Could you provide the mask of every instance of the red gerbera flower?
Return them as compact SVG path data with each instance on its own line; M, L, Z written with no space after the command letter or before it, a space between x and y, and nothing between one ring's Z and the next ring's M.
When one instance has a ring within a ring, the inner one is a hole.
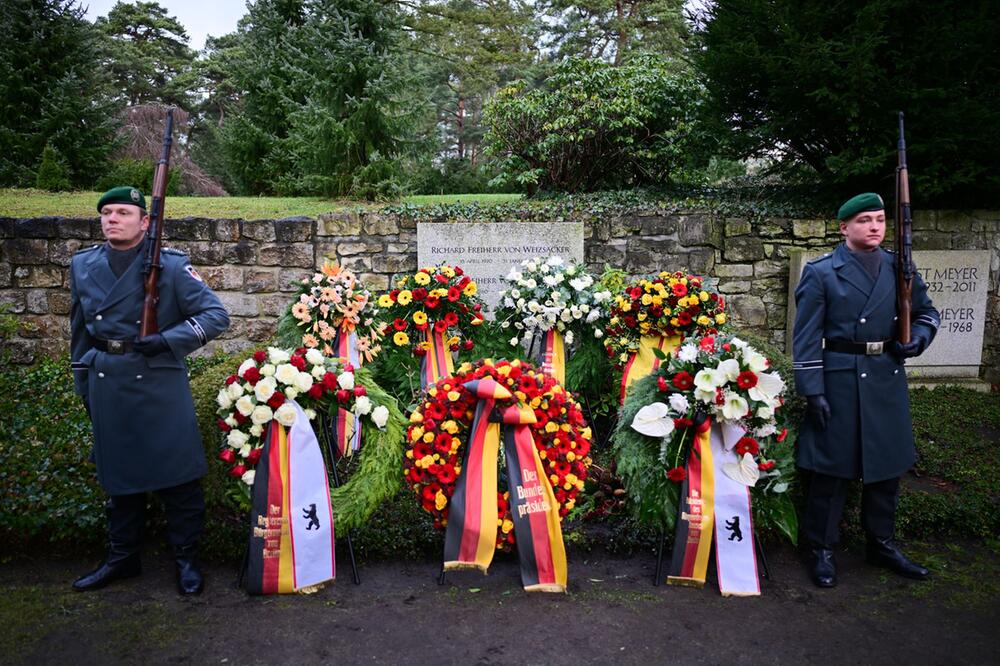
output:
M442 274L438 274L434 277L439 283L446 284L449 282L449 278L446 276Z
M451 286L448 291L447 298L450 302L458 301L461 295L461 291L455 286Z
M776 461L772 460L767 461L762 461L758 463L758 468L763 471L768 471L772 469L776 466Z
M683 284L678 282L673 285L672 290L674 295L680 298L686 296L688 292L687 286Z
M702 338L699 344L700 348L704 351L710 352L714 352L715 344L715 338L712 336L707 336Z
M779 435L775 438L777 442L783 442L787 437L788 433L788 429L784 428Z
M425 302L425 306L430 309L436 309L440 302L440 298L432 296L427 298Z
M417 301L421 301L426 298L428 293L426 289L422 287L418 287L412 291L412 295L413 299Z
M443 333L447 331L448 325L445 320L439 320L434 323L434 331L437 333Z
M760 451L759 444L754 438L746 436L738 440L733 450L741 457L746 453L749 453L755 457Z
M748 389L757 385L758 381L757 375L748 369L747 371L740 372L737 378L737 385L742 389Z
M457 314L453 312L447 312L445 316L444 320L447 326L456 326L459 322L459 318Z
M693 376L687 371L681 371L674 376L672 380L673 385L678 389L683 391L690 390L694 384L693 380L694 380Z
M640 299L643 294L643 291L641 287L635 286L637 287L632 287L629 291L629 295L633 300Z
M686 477L686 470L682 467L674 467L667 472L667 477L670 481L677 482L683 482Z
M677 318L679 326L687 326L691 324L692 320L691 316L688 312L684 311L679 313Z

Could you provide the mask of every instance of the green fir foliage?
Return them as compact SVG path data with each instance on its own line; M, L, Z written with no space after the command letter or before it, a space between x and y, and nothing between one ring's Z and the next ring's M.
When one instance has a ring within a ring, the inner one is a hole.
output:
M833 3L822 0L720 0L710 3L698 37L701 44L694 59L707 84L720 138L725 136L733 156L767 158L787 176L805 167L807 177L838 185L843 195L875 189L892 199L897 139L896 111L906 112L911 191L919 207L996 205L1000 188L1000 156L993 139L1000 127L1000 109L996 102L1000 81L1000 18L994 2L979 0L946 0L930 3L907 0L851 0Z
M62 157L51 144L47 144L42 153L41 162L38 169L35 182L36 188L48 191L63 191L70 190L71 186L68 169Z
M72 186L82 188L90 185L101 171L114 142L114 134L117 123L107 80L100 65L101 49L99 32L84 17L84 9L72 0L5 0L0 11L0 119L0 186L29 187L35 185L37 168L42 160L45 147L50 146L63 157Z

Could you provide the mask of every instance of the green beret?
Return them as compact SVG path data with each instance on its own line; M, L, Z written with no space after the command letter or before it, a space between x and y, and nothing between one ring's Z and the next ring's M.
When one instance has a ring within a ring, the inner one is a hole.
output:
M845 202L840 208L837 214L837 219L841 221L846 221L858 214L864 212L883 210L885 207L881 196L876 193L869 193L858 194Z
M135 205L143 209L147 208L144 196L140 190L136 188L127 186L120 186L109 190L101 196L97 203L97 209L99 213L106 204L124 204Z

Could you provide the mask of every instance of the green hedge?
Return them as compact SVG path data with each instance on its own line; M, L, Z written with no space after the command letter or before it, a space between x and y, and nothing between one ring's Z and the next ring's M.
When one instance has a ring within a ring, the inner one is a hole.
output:
M9 367L0 373L0 392L9 397L0 422L5 436L0 442L0 524L1 554L12 554L44 551L80 554L81 550L98 551L105 541L103 495L88 459L91 446L89 423L73 388L67 359L45 360L31 367ZM911 392L918 452L917 474L904 477L898 517L898 532L902 537L993 537L1000 532L1000 480L994 468L996 442L1000 439L1000 402L993 396L955 387L930 391L919 389ZM215 393L238 359L222 356L192 362L192 386L211 470L204 480L208 510L204 546L208 555L234 562L241 555L246 536L243 511L233 495L241 492L216 459L220 439L215 423ZM441 537L406 489L392 500L385 502L371 519L353 535L358 555L366 559L434 556L441 551ZM567 524L567 541L583 547L605 547L621 553L651 547L654 537L618 516L599 521ZM772 348L767 349L783 372L785 359ZM848 536L857 535L857 519L848 521ZM154 532L163 517L154 512Z

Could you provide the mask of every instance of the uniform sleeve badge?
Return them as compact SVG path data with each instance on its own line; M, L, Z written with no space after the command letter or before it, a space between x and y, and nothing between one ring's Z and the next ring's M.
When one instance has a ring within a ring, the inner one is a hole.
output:
M200 282L204 282L203 278L200 275L192 265L189 264L184 267L184 270L188 273L190 277Z

